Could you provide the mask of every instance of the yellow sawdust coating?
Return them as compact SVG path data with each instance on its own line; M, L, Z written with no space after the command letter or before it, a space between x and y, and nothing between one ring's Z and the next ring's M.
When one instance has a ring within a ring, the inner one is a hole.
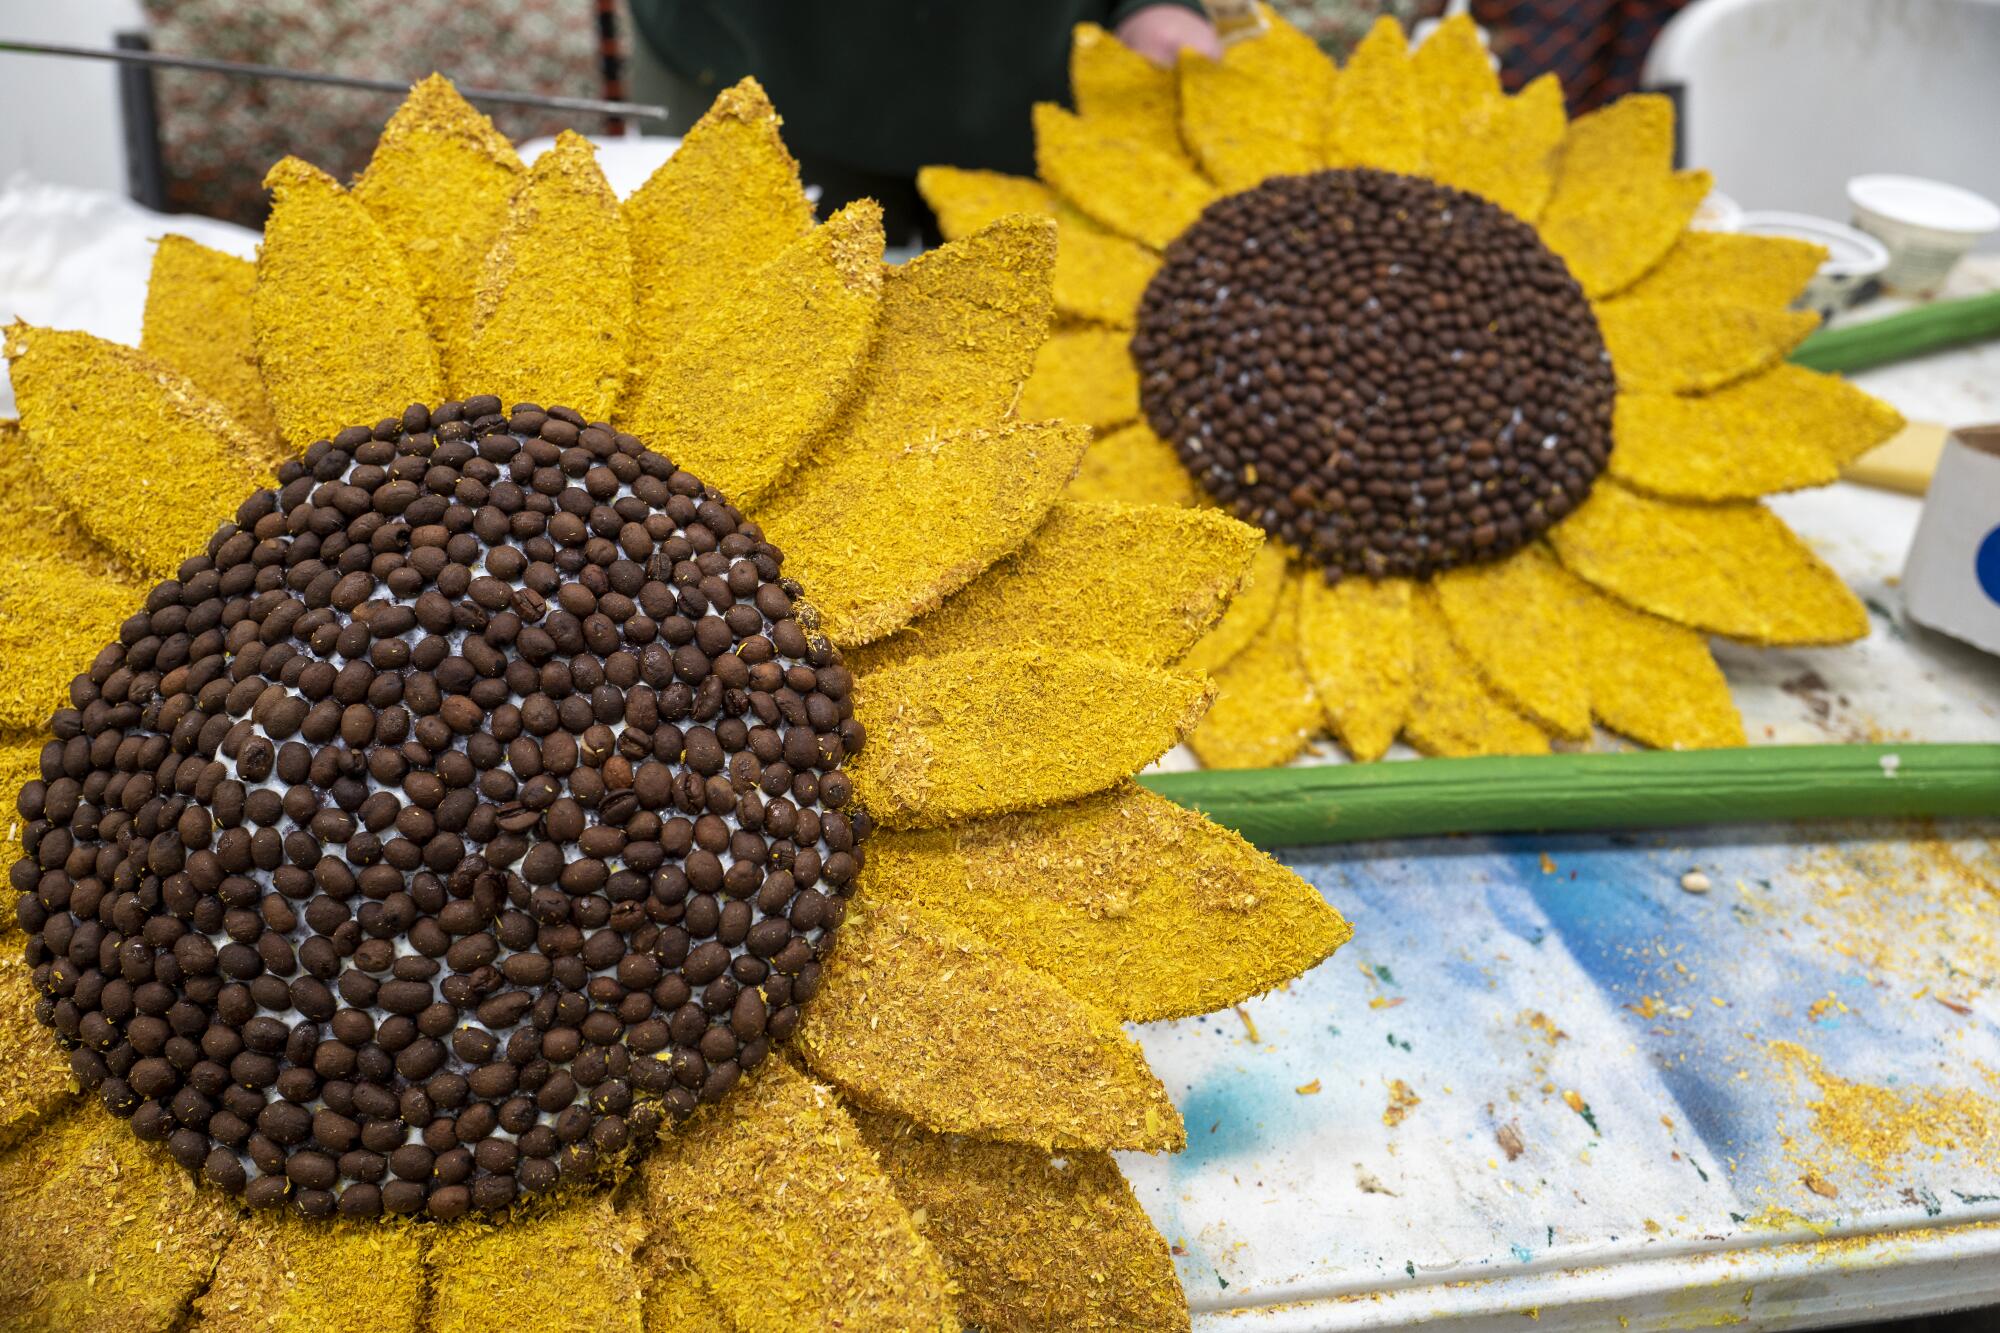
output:
M1094 23L1081 23L1074 27L1069 66L1072 95L1078 114L1101 133L1175 153L1180 151L1174 74L1158 67Z
M786 571L810 588L826 633L842 647L862 645L892 633L963 587L1035 531L1074 473L1088 439L1087 429L1062 423L1010 423L996 430L971 430L941 438L914 437L883 453L844 453L807 469L759 517L770 540L786 553Z
M1054 215L1056 206L1053 194L1039 181L995 171L943 166L925 166L917 174L917 188L935 214L941 234L949 241L961 239L981 230L1009 214L1020 213Z
M17 799L23 784L40 777L40 756L46 738L40 734L25 732L0 738L0 874L4 874L22 853L20 837L23 826L17 811ZM0 911L0 940L16 932L17 927L13 911Z
M1139 415L1138 375L1127 349L1128 335L1122 330L1086 328L1054 332L1036 355L1033 372L1022 389L1019 412L1029 419L1061 418L1100 428L1128 423Z
M1804 645L1844 643L1864 636L1869 628L1866 610L1835 574L1769 510L1755 503L1689 505L1646 498L1610 480L1599 482L1584 505L1549 533L1559 556L1573 572L1624 602L1688 626L1760 644Z
M1328 129L1327 120L1338 76L1337 67L1315 41L1279 15L1269 4L1258 4L1266 29L1257 39L1238 41L1225 47L1222 62L1230 70L1252 76L1269 85L1290 90L1302 106L1319 110L1310 146L1325 160Z
M620 411L620 423L740 506L753 506L786 471L835 413L860 367L873 332L881 295L883 238L879 205L863 199L842 210L702 312L689 312L689 324L665 349L646 355L631 399Z
M1543 75L1517 94L1504 99L1490 114L1456 130L1430 121L1426 175L1444 184L1480 194L1527 221L1539 218L1554 186L1556 155L1567 128L1560 85L1552 75Z
M1775 365L1819 325L1817 313L1673 300L1649 301L1627 300L1598 307L1598 320L1621 390L1696 393L1714 390Z
M784 1059L771 1059L724 1103L663 1140L640 1170L641 1199L656 1234L670 1234L676 1250L690 1259L741 1333L786 1333L807 1329L838 1329L861 1333L958 1329L950 1310L945 1268L923 1239L856 1127L831 1090L800 1074Z
M297 450L348 425L375 422L411 403L435 403L444 396L440 361L400 251L370 214L327 175L294 157L273 166L264 183L275 194L258 259L252 313L258 361L285 445Z
M1151 666L1164 666L1177 659L1216 622L1262 543L1261 532L1215 511L1068 500L1058 502L1033 537L935 610L895 635L847 657L855 671L976 645L988 649L1025 646L1038 641Z
M1548 247L1563 258L1587 294L1596 300L1625 290L1672 249L1714 186L1708 171L1675 173L1656 185L1634 187L1629 194L1600 196L1593 207L1557 215L1552 205L1541 221L1541 237Z
M1547 734L1483 684L1476 667L1454 643L1432 588L1417 587L1411 605L1413 696L1404 732L1410 743L1425 754L1442 756L1545 753L1549 748Z
M1661 496L1701 500L1743 499L1835 481L1839 465L1894 435L1904 423L1893 409L1839 379L1787 364L1702 397L1638 393L1620 394L1614 411L1614 448L1607 467L1612 475Z
M155 1145L144 1144L96 1102L85 1102L0 1158L0 1216L7 1220L7 1243L0 1247L0 1317L22 1331L88 1330L92 1333L155 1333L173 1327L198 1289L205 1284L233 1225L235 1209L219 1191L202 1188Z
M1590 707L1576 647L1568 626L1568 602L1558 563L1543 549L1531 545L1500 561L1457 568L1438 577L1433 585L1455 645L1476 663L1484 681L1511 704L1557 736L1582 740L1590 733Z
M263 445L275 440L278 426L257 363L251 310L256 271L254 262L205 247L181 235L162 236L155 253L146 293L140 350L154 361L188 378Z
M1246 648L1215 672L1217 699L1189 739L1189 745L1205 766L1217 768L1267 767L1284 764L1301 752L1321 724L1322 710L1301 661L1298 648L1298 578L1286 579L1274 614Z
M487 117L464 100L447 79L434 74L416 83L379 138L369 164L353 186L353 194L402 252L416 296L441 357L447 391L460 397L481 391L467 382L475 283L506 218L508 201L523 168L512 146ZM394 411L394 403L378 405L382 412Z
M196 1302L189 1333L416 1333L422 1311L422 1230L409 1224L308 1221L286 1214L256 1213L242 1222L224 1249L211 1286Z
M1349 937L1349 928L1312 887L1234 834L1129 782L1102 794L1045 811L1004 817L934 833L884 833L870 842L860 890L872 901L908 901L955 922L1023 963L1055 978L1067 991L1128 1021L1144 1022L1221 1010L1315 966Z
M1330 154L1338 164L1408 173L1421 172L1425 158L1425 132L1421 96L1401 24L1390 16L1380 17L1341 69L1331 105Z
M1109 136L1059 106L1040 102L1033 109L1038 174L1087 215L1116 232L1160 249L1191 224L1217 193L1183 156L1141 143Z
M1186 51L1179 64L1181 132L1201 169L1225 191L1245 190L1274 175L1307 173L1323 166L1317 122L1324 108L1298 100L1297 89L1269 83Z
M1894 1178L1893 1168L1920 1146L1939 1151L1966 1152L1991 1170L1994 1144L2000 1141L2000 1103L1967 1089L1901 1089L1850 1081L1828 1071L1816 1054L1792 1042L1772 1041L1768 1047L1788 1074L1810 1081L1819 1096L1808 1104L1813 1113L1813 1126L1822 1141L1865 1166L1877 1181L1886 1182Z
M1067 203L1058 203L1056 210L1058 225L1058 249L1052 277L1054 306L1064 314L1119 327L1130 327L1135 321L1138 303L1161 262L1158 254L1135 241L1104 230Z
M189 381L131 349L84 333L31 328L18 322L7 328L6 343L29 459L52 491L94 539L136 570L158 577L169 577L186 557L201 553L208 539L258 485L265 448Z
M643 378L652 358L670 349L686 327L700 319L725 294L811 228L814 213L800 183L797 165L781 141L778 117L760 85L747 78L721 93L672 155L622 206L630 237L637 296L634 371Z
M1068 495L1080 499L1177 506L1192 505L1197 499L1194 483L1171 446L1159 439L1143 421L1095 440L1086 450L1075 478L1070 483Z
M531 1328L540 1333L642 1333L643 1287L634 1254L644 1240L644 1228L637 1217L618 1211L607 1194L577 1196L544 1213L509 1218L502 1226L473 1221L438 1230L425 1257L432 1287L428 1333L493 1333L494 1329Z
M566 130L515 187L506 221L477 279L466 381L508 403L526 401L569 406L590 421L608 420L623 384L633 331L633 259L620 206L597 166L589 140Z
M1673 108L1668 98L1651 93L1626 96L1572 121L1563 144L1557 180L1541 222L1543 240L1564 258L1590 297L1612 294L1639 277L1671 248L1707 188L1705 184L1686 203L1686 212L1662 225L1665 207L1681 198L1672 192Z
M1357 761L1377 760L1394 741L1408 713L1413 688L1411 634L1411 582L1401 579L1346 578L1330 588L1320 577L1301 578L1298 633L1301 662L1319 700L1328 726Z
M38 993L32 983L31 969L22 955L22 940L14 921L11 899L6 909L6 935L0 939L0 1150L13 1146L70 1102L76 1094L67 1056L50 1029L33 1015ZM17 847L0 847L0 866L11 867ZM17 821L9 790L7 806L0 819L10 825Z
M644 1333L735 1333L735 1325L722 1311L710 1286L668 1239L655 1238L642 1248L637 1259L644 1287Z
M1186 672L1213 674L1247 648L1276 614L1286 583L1287 557L1284 547L1269 540L1254 559L1248 578L1213 629L1181 658L1180 669Z
M1784 307L1797 298L1828 254L1824 247L1792 238L1691 230L1685 231L1661 261L1624 294L1629 298L1703 300L1742 305Z
M1105 789L1151 762L1180 740L1199 718L1211 697L1206 681L1109 658L1037 645L1029 648L993 651L975 649L889 668L872 674L855 697L855 714L866 729L867 743L851 769L859 797L876 818L891 827L935 827L952 821L1049 806Z
M1138 1048L1112 1016L947 920L906 904L854 900L825 971L822 989L798 1028L794 1046L815 1070L871 1109L895 1112L934 1130L1048 1147L1177 1150L1186 1142L1179 1115Z
M1412 53L1411 60L1422 106L1427 146L1447 139L1496 112L1502 103L1502 91L1487 50L1480 39L1477 25L1466 12L1446 17Z
M958 1288L955 1306L961 1318L984 1333L1035 1333L1042 1330L1108 1331L1185 1330L1189 1322L1185 1299L1169 1250L1108 1154L1075 1150L1056 1158L1039 1149L931 1134L902 1119L863 1112L856 1119L908 1208L922 1213L924 1234L938 1250Z
M90 539L74 512L64 506L30 459L28 446L15 421L0 421L0 562L10 566L15 562L37 558L62 560L99 572L115 572L123 568L111 552Z
M54 710L69 704L68 685L74 676L88 669L99 650L115 639L121 622L144 605L144 590L140 586L60 560L43 557L24 560L14 565L0 583L0 729L41 730Z

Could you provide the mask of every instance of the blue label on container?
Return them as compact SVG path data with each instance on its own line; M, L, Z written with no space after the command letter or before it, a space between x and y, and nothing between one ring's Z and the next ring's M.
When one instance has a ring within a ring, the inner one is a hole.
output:
M1990 601L2000 605L2000 525L1988 532L1975 553L1974 570L1978 585Z

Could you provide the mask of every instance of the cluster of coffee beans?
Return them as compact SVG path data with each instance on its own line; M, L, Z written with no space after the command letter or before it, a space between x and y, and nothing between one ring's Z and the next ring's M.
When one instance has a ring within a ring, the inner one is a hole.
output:
M1284 538L1336 577L1347 574L1418 576L1504 555L1532 540L1579 505L1608 458L1615 380L1590 305L1566 268L1529 226L1483 198L1412 177L1367 169L1278 178L1219 201L1173 243L1144 297L1131 346L1148 421L1209 493L1240 516Z
M308 1216L396 1213L452 1218L583 1176L729 1088L794 1029L858 870L868 823L839 764L863 745L845 670L759 531L716 493L632 437L568 411L480 397L407 412L315 443L149 598L73 687L20 804L26 854L10 871L43 1019L71 1049L75 1076L140 1135L256 1206L290 1201Z

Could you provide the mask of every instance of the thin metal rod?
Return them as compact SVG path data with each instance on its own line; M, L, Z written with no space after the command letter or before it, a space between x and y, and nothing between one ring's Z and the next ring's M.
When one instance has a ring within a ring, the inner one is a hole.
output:
M295 70L284 67L126 49L109 49L0 39L0 51L108 61L117 63L199 71L247 77L279 79L402 95L409 91L408 83ZM665 120L670 115L666 108L655 105L462 87L457 91L469 101L535 107L591 114Z

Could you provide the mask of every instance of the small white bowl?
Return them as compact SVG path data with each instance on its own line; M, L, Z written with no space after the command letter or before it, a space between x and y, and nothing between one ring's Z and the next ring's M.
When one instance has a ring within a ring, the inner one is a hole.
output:
M1737 230L1744 216L1744 211L1737 201L1719 190L1712 190L1701 202L1690 224L1694 229L1727 232Z
M1888 248L1891 263L1883 276L1883 286L1904 295L1930 296L1940 288L1960 258L1983 237L2000 229L2000 207L1982 196L1956 186L1917 177L1889 174L1873 174L1853 177L1846 188L1857 226L1880 239Z
M1881 242L1866 233L1834 221L1810 215L1780 211L1751 211L1743 214L1736 230L1743 234L1795 238L1820 245L1829 252L1796 304L1819 312L1825 319L1852 305L1869 280L1880 277L1891 265L1891 254Z

